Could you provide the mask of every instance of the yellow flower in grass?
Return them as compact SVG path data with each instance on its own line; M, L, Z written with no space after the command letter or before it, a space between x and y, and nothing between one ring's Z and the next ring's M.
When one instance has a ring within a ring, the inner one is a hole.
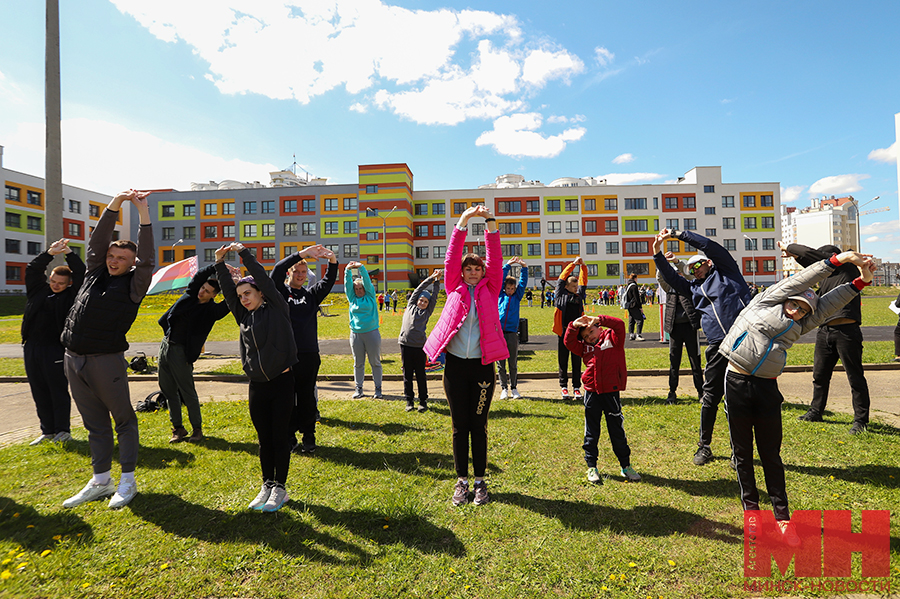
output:
M385 524L384 526L383 524L383 529L386 530L389 528L389 525Z
M169 563L164 563L160 566L160 570L164 570L168 568L169 567Z
M22 552L17 555L16 554L16 559L20 559L26 555L26 553L24 552Z
M90 583L86 582L82 584L82 588L86 588L90 586Z
M0 579L5 580L9 579L12 575L12 573L7 570L0 573Z
M49 549L45 549L40 555L41 557L45 557L52 553L53 552Z
M609 579L609 580L614 581L616 578L615 574L610 574Z
M638 565L634 562L629 562L628 566L632 568L636 567Z
M668 562L669 566L673 566L673 568L676 564L674 560L669 559Z
M601 588L602 591L607 591L609 590L607 586L603 585Z
M53 540L58 541L62 539L62 536L60 535L56 535L52 537Z
M11 558L8 558L0 562L0 565L5 565L11 562L12 561Z
M626 578L625 574L620 574L619 577L620 580L624 580Z

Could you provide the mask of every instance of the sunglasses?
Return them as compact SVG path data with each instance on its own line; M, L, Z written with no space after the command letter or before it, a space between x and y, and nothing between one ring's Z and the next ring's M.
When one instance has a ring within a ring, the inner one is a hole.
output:
M706 261L698 261L691 265L689 269L689 273L692 274L696 272L699 268L706 265Z
M795 313L800 313L802 317L804 317L809 314L809 310L803 307L797 302L794 300L789 300L784 304L788 311Z

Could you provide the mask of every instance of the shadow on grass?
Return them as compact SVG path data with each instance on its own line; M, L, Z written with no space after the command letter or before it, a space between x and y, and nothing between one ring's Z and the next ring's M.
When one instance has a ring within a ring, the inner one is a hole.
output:
M398 423L387 423L381 424L373 423L348 421L329 417L323 419L322 425L346 428L351 430L377 432L387 435L397 435L409 432L419 432L425 429L420 427L407 425ZM401 412L398 407L398 414Z
M507 419L530 418L540 418L547 419L564 420L566 417L546 414L538 414L509 410L501 407L497 409L497 399L491 405L489 413L489 419ZM449 407L440 406L436 407L429 405L429 409L434 412L449 417L450 413ZM522 400L513 400L517 402Z
M491 497L493 501L514 505L544 516L558 519L565 527L587 531L608 530L616 533L656 537L668 536L677 533L733 544L743 544L743 530L739 527L708 519L693 513L665 506L639 506L632 509L624 509L578 501L537 498L517 493L493 493Z
M316 452L315 459L321 459L334 463L373 471L394 470L409 474L427 474L435 476L450 477L454 472L452 455L439 453L421 452L393 453L377 451L356 451L340 446L319 446ZM451 445L448 440L447 446Z
M37 552L54 548L57 542L53 536L69 537L80 542L89 542L93 537L92 528L76 513L68 510L44 515L36 511L33 507L18 503L10 498L0 496L0 538L17 544L26 549Z
M667 487L697 497L707 496L729 498L740 497L740 491L736 478L723 478L712 480L688 480L660 477L650 474L642 474L643 482L651 485Z
M259 447L258 443L244 442L237 442L229 441L223 438L206 435L203 440L192 445L218 451L239 451L254 455L258 455Z
M800 465L785 463L785 469L814 477L826 478L830 476L848 482L893 489L900 488L900 466L887 466L883 464L867 464L855 465L850 468L842 468L823 466Z
M191 453L174 449L170 447L158 447L151 445L140 445L138 453L137 468L162 469L170 467L174 464L182 466L188 465L194 461L195 456ZM66 450L91 458L88 441L72 440L65 443ZM114 448L114 459L118 454L118 449Z

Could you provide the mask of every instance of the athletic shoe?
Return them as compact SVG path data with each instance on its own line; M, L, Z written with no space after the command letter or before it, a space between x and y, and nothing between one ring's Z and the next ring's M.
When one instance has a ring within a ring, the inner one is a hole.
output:
M352 394L352 399L358 399L364 397L364 396L362 388L357 388L353 395Z
M203 440L204 436L201 428L197 428L192 432L191 436L187 438L187 441L193 443L197 443Z
M587 478L588 482L599 485L603 482L598 470L595 466L587 469Z
M376 388L374 395L373 394L374 399L383 399L383 396L381 388Z
M629 336L629 340L633 341L635 340L635 336L636 335L632 334Z
M577 400L581 400L582 398L582 394L580 389L576 388L574 391L574 399Z
M867 430L867 424L860 422L854 422L850 430L849 429L849 434L856 435L861 433L865 433Z
M314 454L318 446L314 443L307 443L305 442L299 445L300 449L300 453L305 454Z
M68 431L61 431L54 436L52 440L55 443L62 443L70 441L74 438L71 435Z
M517 388L513 388L511 391L511 397L514 399L522 399L523 396L518 392Z
M675 405L677 402L677 395L675 391L670 391L666 399L666 404L669 405Z
M426 401L422 400L424 401L420 401L419 406L418 404L417 410L419 413L423 413L427 411L428 407Z
M483 481L476 481L474 484L474 498L473 503L476 505L483 505L489 502L489 498L487 490L486 482L482 480Z
M801 541L796 532L794 525L788 520L779 520L777 523L779 529L782 534L782 540L790 547L798 547L801 545Z
M637 335L635 338L635 341L641 342L645 340L641 335Z
M414 410L415 406L413 401L408 401L406 405L405 410L406 412L410 412Z
M55 438L53 434L43 434L31 442L30 441L30 446L35 446L40 444L46 441L51 441Z
M268 500L271 493L275 485L274 481L266 481L262 486L261 490L254 500L249 503L248 508L250 509L257 510L261 510Z
M113 495L116 491L116 486L112 478L107 484L101 484L95 483L92 479L81 491L63 502L63 507L68 508L72 508L87 502L93 501Z
M567 388L563 388L562 387L561 392L562 399L569 399L570 397L569 393Z
M823 420L822 415L818 412L810 409L805 413L797 418L799 420L809 422L822 422Z
M129 504L133 499L137 493L137 486L135 481L126 482L121 480L115 493L110 500L108 507L111 509L116 509L121 508Z
M695 454L693 458L693 463L699 466L707 464L708 462L712 460L713 455L709 447L699 447Z
M896 357L891 361L894 362L900 362L900 357Z
M509 393L507 389L503 387L500 394L499 399L503 400L508 399L509 395Z
M622 476L629 482L641 482L641 476L629 465L621 470Z
M468 503L468 495L469 487L468 482L464 482L457 480L452 498L452 502L454 506L460 506Z
M276 484L272 490L267 500L261 509L264 512L274 512L279 510L289 499L289 495L284 487Z
M169 443L179 443L186 440L189 435L188 431L184 428L180 426L173 428L172 436L169 441Z

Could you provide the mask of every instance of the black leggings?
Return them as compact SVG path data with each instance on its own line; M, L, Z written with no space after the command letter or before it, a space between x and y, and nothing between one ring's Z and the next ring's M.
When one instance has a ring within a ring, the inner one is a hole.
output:
M559 384L561 388L568 388L568 367L571 354L571 365L573 389L581 388L582 358L569 350L564 344L563 337L558 336L558 372Z
M273 480L284 485L287 479L290 460L290 425L294 402L294 378L290 370L271 380L263 382L251 381L249 385L249 413L259 439L259 455L263 481Z
M291 367L291 373L293 380L294 407L291 415L290 434L290 443L296 443L293 433L300 432L303 436L303 441L309 444L315 444L316 416L316 402L315 389L317 377L321 361L320 355L316 352L298 353L298 363Z
M428 398L426 367L426 356L422 347L415 347L399 344L400 349L402 370L404 385L404 396L408 404L412 403L415 397L413 381L414 375L418 385L419 399L420 403L424 404Z
M487 422L491 401L495 388L494 364L483 365L480 358L464 359L447 353L443 381L444 388L450 409L452 424L452 440L454 463L457 475L462 478L467 478L468 472L469 436L471 436L473 471L475 477L483 477L486 471L487 459Z

